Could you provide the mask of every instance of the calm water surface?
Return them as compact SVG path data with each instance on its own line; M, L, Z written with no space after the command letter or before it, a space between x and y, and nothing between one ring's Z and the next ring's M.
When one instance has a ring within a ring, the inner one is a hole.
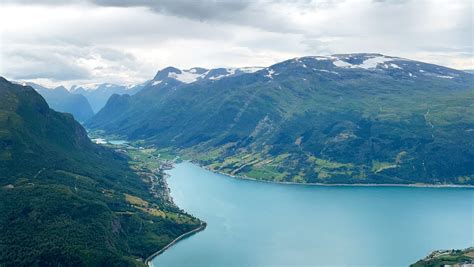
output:
M204 266L208 267L219 266L383 266L406 266L425 256L434 249L462 248L474 245L474 189L458 188L357 187L335 187L283 185L240 180L209 172L190 163L181 163L168 173L172 176L168 180L172 195L177 205L208 223L206 230L180 242L153 260L153 266Z

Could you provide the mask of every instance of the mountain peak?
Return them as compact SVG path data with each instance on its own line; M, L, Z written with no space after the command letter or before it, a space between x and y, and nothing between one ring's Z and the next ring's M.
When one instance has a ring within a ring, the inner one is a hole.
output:
M150 85L155 86L162 83L162 81L171 79L178 82L187 84L203 80L217 80L221 79L225 77L233 76L246 73L252 73L263 69L263 67L254 67L232 68L220 68L208 69L200 67L194 67L189 69L185 69L181 70L170 66L158 71Z
M53 89L54 90L66 92L67 92L69 91L65 88L67 87L65 87L61 85L62 86L59 86Z
M158 80L162 80L167 79L170 73L175 73L180 74L181 72L181 70L171 66L169 66L165 68L158 71L153 79L153 80L158 81Z
M203 74L209 71L208 69L199 67L195 67L188 70L185 70L185 71L196 74Z
M268 74L264 76L271 78L282 73L287 73L291 69L291 75L310 73L318 73L327 77L352 77L349 72L357 73L366 72L370 72L399 78L412 79L416 79L420 78L427 79L433 78L438 79L453 79L465 76L465 72L437 65L414 60L374 53L354 53L350 54L337 54L322 56L309 56L293 58L276 64L266 68L268 72L272 71L272 75ZM300 70L306 70L301 73Z

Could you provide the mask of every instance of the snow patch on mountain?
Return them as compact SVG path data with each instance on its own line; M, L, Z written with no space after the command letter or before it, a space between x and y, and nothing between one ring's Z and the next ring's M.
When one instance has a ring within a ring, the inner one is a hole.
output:
M400 69L404 69L399 66L393 63L390 63L390 67Z
M73 92L82 91L80 90L91 91L101 89L111 89L122 88L126 90L132 90L139 86L143 85L145 83L138 84L123 84L103 83L85 83L87 84L73 85L70 87L69 91Z
M352 64L345 61L343 61L339 59L338 59L334 61L333 60L333 64L337 67L347 67L351 68L355 66L353 65Z
M326 60L330 60L331 58L332 57L324 56L312 56L314 57L310 57L310 58L320 61Z
M203 76L201 75L203 74L196 74L195 71L189 70L184 70L180 72L182 73L170 72L168 73L168 77L180 81L184 83L191 83L196 81Z
M237 69L235 68L227 68L226 70L228 73L228 75L234 75Z
M174 79L187 84L195 82L201 80L207 80L205 79L214 80L219 80L223 78L232 76L244 73L252 73L263 69L263 67L244 67L242 68L226 68L214 69L194 68L186 70L181 70L174 68L166 74L166 77Z
M225 74L221 74L216 76L212 76L208 78L212 80L217 80L230 76L235 75L235 73L237 69L235 68L229 68L225 69L226 73Z
M221 75L209 77L210 80L218 80L228 76L230 75L228 74L223 75L225 74Z
M436 77L447 79L453 79L454 77L453 76L443 75L436 75Z
M354 64L347 61L350 60L350 56L340 57L342 56L332 56L333 64L338 67L349 68L375 69L380 66L387 69L389 68L404 69L399 66L393 63L387 63L395 60L402 60L399 58L388 57L381 55L376 55L374 56L365 56L363 61L358 64Z
M362 64L358 65L355 66L366 69L371 69L378 68L376 67L380 64L384 64L382 65L386 66L386 62L394 60L392 58L388 58L384 56L378 56L376 57L375 57L364 60Z
M245 73L253 73L258 71L264 69L264 67L259 67L253 66L251 67L247 67L237 68L237 70L238 70Z
M322 72L329 73L337 75L339 75L339 73L334 71L330 71L325 69L313 69L314 71L318 71Z
M267 77L270 79L273 79L273 74L275 74L275 71L273 69L269 68L267 69L268 73L264 76Z

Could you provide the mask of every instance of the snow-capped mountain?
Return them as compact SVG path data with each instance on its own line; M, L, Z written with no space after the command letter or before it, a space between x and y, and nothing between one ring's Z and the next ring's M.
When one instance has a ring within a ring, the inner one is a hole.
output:
M474 160L472 154L474 142L473 87L474 75L450 68L418 61L376 54L341 54L328 56L310 56L290 59L262 69L236 75L237 70L219 69L209 70L197 68L181 70L172 67L159 71L149 86L133 96L113 96L105 107L88 122L88 127L138 140L145 140L160 147L172 147L189 154L202 164L232 174L260 179L293 182L344 183L461 183L474 173ZM243 159L249 159L243 165L234 164Z
M322 75L327 75L329 79L331 75L348 78L361 71L368 71L380 74L387 74L399 78L405 78L409 79L424 78L452 79L461 77L464 73L460 71L437 65L397 57L393 57L379 54L363 53L358 54L339 54L327 56L310 56L291 59L274 65L264 69L268 78L272 78L279 75L283 71L287 72L293 69L301 69L307 72L319 73Z
M154 78L150 84L153 85L157 85L164 81L173 80L183 83L187 84L199 81L206 80L218 80L223 78L228 77L234 76L246 73L252 73L263 69L263 67L254 67L232 68L222 68L208 69L196 67L195 68L187 69L182 70L174 67L167 67L157 72Z

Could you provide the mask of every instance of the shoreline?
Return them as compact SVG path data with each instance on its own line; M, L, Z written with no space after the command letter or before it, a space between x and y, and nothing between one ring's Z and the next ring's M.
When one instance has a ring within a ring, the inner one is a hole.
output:
M328 184L324 183L305 183L289 182L285 182L266 180L262 180L245 176L233 175L215 170L210 169L207 167L202 165L195 161L187 161L211 172L229 177L235 179L266 183L275 184L287 185L310 186L333 187L397 187L420 188L467 188L474 189L474 185L443 184L388 184L366 183L368 184L360 183L355 183L351 184L341 183Z
M163 253L168 249L180 241L191 236L196 233L202 231L207 227L207 223L203 222L198 226L198 227L194 229L182 234L174 239L164 247L161 249L152 254L148 257L145 260L145 264L150 267L152 266L151 261L156 257Z
M425 184L421 183L409 184L398 184L358 183L336 183L332 184L324 183L308 183L286 182L268 180L264 180L238 175L234 175L223 172L217 170L213 170L201 164L197 161L190 159L188 160L182 160L185 162L190 162L204 169L212 172L218 174L227 176L235 179L266 183L289 185L313 186L336 187L398 187L421 188L469 188L473 189L474 185L447 184ZM177 163L174 161L173 165ZM169 189L167 185L165 186ZM173 198L169 195L171 199Z

